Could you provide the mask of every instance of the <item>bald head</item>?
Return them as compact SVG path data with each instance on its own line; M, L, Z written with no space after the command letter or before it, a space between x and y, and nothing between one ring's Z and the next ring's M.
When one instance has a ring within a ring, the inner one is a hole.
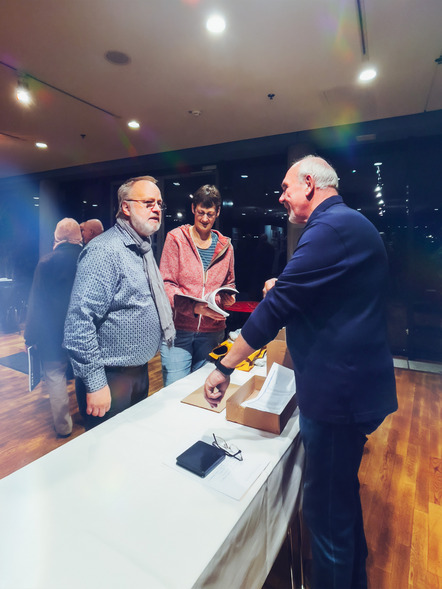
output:
M312 155L308 155L294 163L291 167L296 167L298 177L301 182L304 181L307 176L311 176L314 180L316 189L322 190L327 189L332 189L337 190L339 185L337 173L331 165L327 161L320 157Z
M84 222L80 224L81 231L83 238L83 242L85 246L88 243L94 238L102 233L104 230L103 226L100 220L96 219L92 219Z
M54 234L54 249L62 243L69 243L77 245L82 245L82 236L80 226L77 221L72 218L65 218L58 222Z
M278 200L284 205L288 212L289 216L289 221L293 223L305 224L309 218L314 209L325 200L330 197L337 194L338 182L338 178L335 170L323 159L317 156L309 155L294 163L287 172L282 184L283 192Z

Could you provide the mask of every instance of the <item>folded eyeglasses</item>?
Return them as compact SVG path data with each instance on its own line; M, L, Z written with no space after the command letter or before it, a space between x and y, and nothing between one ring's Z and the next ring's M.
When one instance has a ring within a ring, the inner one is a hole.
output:
M237 446L233 444L229 444L222 438L212 433L214 440L212 445L222 450L228 456L236 459L242 461L243 459L241 450Z

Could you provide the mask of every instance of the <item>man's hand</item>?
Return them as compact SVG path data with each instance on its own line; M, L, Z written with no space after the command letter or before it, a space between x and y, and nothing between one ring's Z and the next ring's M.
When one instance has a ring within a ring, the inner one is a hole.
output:
M265 297L268 292L272 289L277 281L277 278L272 278L268 280L265 283L263 290L263 297Z
M219 313L218 313L210 308L207 303L197 302L194 306L194 314L206 316L210 318L218 321L224 319L224 317Z
M230 377L223 374L219 370L215 369L206 379L204 387L204 395L206 399L212 407L216 407L222 399L230 382ZM229 351L222 359L222 365L228 368L233 368L255 351L244 339L242 335L239 334Z
M204 385L204 394L206 399L210 405L214 408L218 406L224 396L225 393L230 382L230 377L223 374L219 371L215 369L207 378Z
M96 391L91 393L87 393L86 397L87 399L87 406L86 413L93 416L98 417L103 417L109 410L111 406L111 396L110 389L108 385Z

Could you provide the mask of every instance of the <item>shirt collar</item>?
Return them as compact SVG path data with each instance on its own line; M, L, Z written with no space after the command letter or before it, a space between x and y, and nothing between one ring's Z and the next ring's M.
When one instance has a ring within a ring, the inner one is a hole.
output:
M339 195L333 195L322 202L317 206L311 214L306 224L306 226L308 225L322 212L334 205L343 203L343 198Z

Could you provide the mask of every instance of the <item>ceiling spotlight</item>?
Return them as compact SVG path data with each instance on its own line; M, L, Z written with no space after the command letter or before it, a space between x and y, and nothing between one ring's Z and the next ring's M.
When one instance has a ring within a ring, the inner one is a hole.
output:
M36 142L35 145L37 148L41 149L45 149L49 146L45 143L43 142Z
M105 53L105 59L109 62L116 65L128 65L131 61L131 57L123 52L111 50Z
M226 26L226 23L223 17L219 15L213 15L207 20L206 25L207 30L213 33L220 33L224 31Z
M359 81L366 82L364 81L369 81L373 79L377 76L377 72L375 68L369 67L362 71L359 75Z
M32 96L29 90L28 84L24 78L19 78L17 85L16 93L16 97L18 101L25 105L29 105L32 101Z
M136 121L134 120L132 120L128 122L128 126L133 129L138 129L140 128L140 124Z

